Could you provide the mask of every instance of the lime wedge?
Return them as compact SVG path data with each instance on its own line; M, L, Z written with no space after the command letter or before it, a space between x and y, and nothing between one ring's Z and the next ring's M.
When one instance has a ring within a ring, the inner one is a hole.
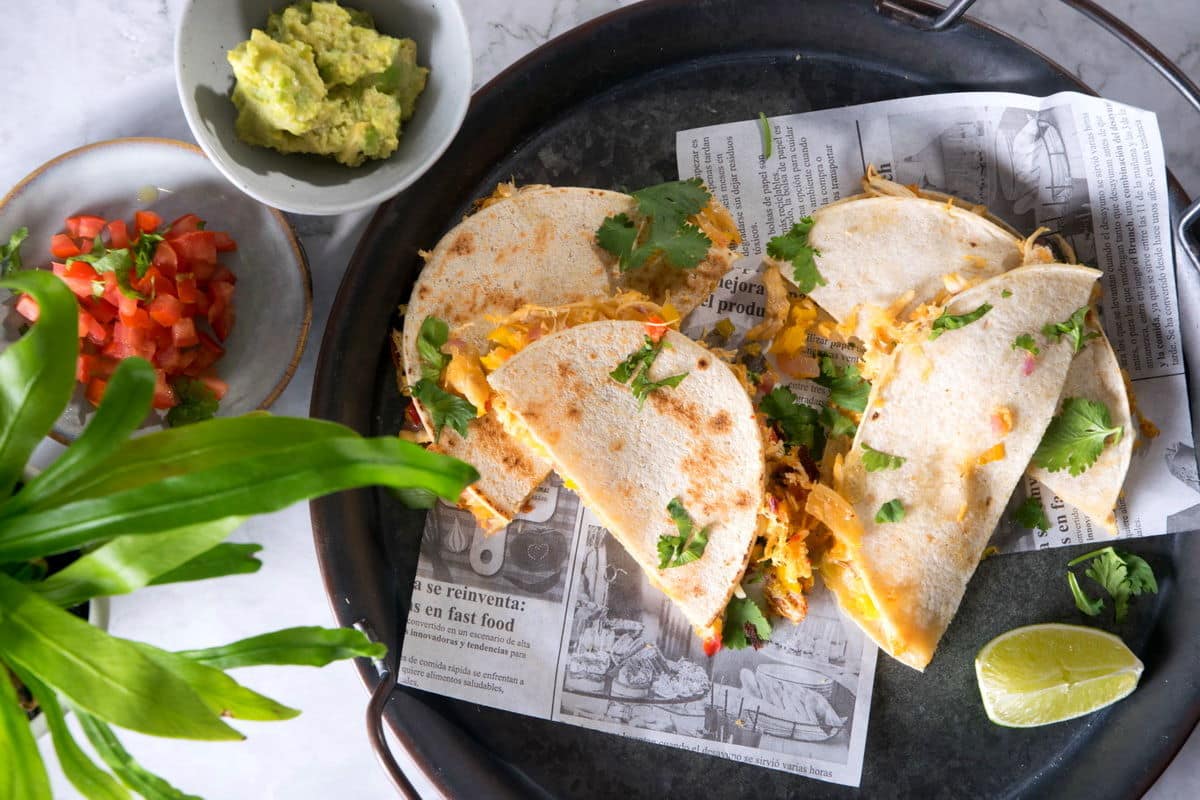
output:
M1143 664L1117 636L1092 628L1062 624L1038 624L1014 629L993 639L981 649L975 660L977 679L987 717L994 723L1010 727L1033 727L1076 718L1107 706L1125 697L1134 690L1143 671Z

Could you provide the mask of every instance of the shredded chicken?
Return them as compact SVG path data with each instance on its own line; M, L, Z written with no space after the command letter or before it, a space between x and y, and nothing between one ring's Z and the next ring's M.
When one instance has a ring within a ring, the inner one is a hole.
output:
M787 321L790 305L788 285L777 265L771 264L763 273L762 278L766 293L765 313L762 321L747 332L745 337L748 341L773 340L782 329Z

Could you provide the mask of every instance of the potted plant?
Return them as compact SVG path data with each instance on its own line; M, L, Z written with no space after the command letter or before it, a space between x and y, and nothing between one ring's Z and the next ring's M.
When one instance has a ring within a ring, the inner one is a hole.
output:
M324 665L338 659L382 655L383 648L353 629L291 628L204 650L173 652L111 635L66 610L94 598L131 592L147 585L196 580L255 570L254 546L223 542L243 519L324 494L369 485L418 490L453 500L477 475L470 466L391 437L368 439L334 423L261 414L216 419L131 438L151 404L155 374L146 362L132 357L120 363L88 428L48 468L21 484L30 454L65 408L73 389L78 348L76 298L58 278L47 272L25 271L0 279L0 287L32 295L39 307L38 322L0 358L0 527L0 798L49 799L48 777L18 693L31 696L46 723L65 776L88 798L183 797L171 784L141 767L122 746L114 727L160 736L205 740L242 739L227 720L284 720L300 713L239 684L225 669L266 664ZM63 721L66 709L73 710L102 767L80 747ZM45 558L74 551L82 555L63 569L50 573L43 568Z

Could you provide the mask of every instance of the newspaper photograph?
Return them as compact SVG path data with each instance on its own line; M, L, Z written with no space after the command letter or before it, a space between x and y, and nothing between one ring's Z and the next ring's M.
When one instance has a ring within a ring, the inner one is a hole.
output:
M488 536L467 512L442 503L428 513L398 677L402 684L479 704L856 787L860 782L878 648L844 616L818 582L802 624L778 623L765 647L707 654L687 622L573 492L553 475L539 489L532 508L499 533ZM1153 113L1072 92L1042 98L1000 93L962 93L906 99L767 119L769 157L759 119L678 132L676 142L680 178L700 177L733 215L744 238L741 257L711 296L684 321L683 332L703 342L725 319L721 347L737 347L745 332L764 318L766 294L760 274L766 242L821 206L858 192L869 164L894 181L982 205L1025 236L1042 226L1060 235L1079 261L1102 269L1101 321L1131 382L1143 423L1116 517L1120 538L1193 530L1200 525L1200 491L1182 358L1163 152ZM991 543L1001 553L1111 540L1083 515L1029 477L1012 502L1038 497L1052 525L1048 531L1019 529L1006 513ZM850 362L859 356L855 345L811 334L809 350ZM808 380L789 383L799 400L821 408L829 391Z

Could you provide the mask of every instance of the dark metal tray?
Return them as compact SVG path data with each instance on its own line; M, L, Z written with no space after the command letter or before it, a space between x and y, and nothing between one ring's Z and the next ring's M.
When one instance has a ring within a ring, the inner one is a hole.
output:
M684 128L921 94L969 90L1002 90L1044 95L1063 90L1090 91L1056 64L1008 37L968 20L931 33L879 13L866 0L646 1L588 23L534 51L478 92L457 141L419 183L380 208L358 246L329 319L316 378L311 412L370 434L391 434L400 427L402 406L387 349L387 331L397 304L406 300L427 249L499 180L630 189L676 177L674 133ZM972 659L981 645L1005 629L1036 622L1079 621L1062 579L1063 564L1077 551L1061 550L990 559L982 564L930 668L923 675L884 657L878 668L861 790L847 789L783 773L503 712L401 688L393 691L388 666L359 661L360 673L401 744L439 791L460 798L867 797L1133 797L1144 791L1163 770L1200 717L1200 535L1138 540L1131 548L1148 559L1161 579L1159 595L1139 600L1132 618L1116 629L1147 664L1140 688L1116 707L1078 720L1031 730L1007 730L986 721L975 684ZM357 491L313 503L316 547L335 613L342 624L361 624L389 646L391 660L400 652L423 518L380 491ZM1195 269L1181 253L1178 271L1184 307L1197 296ZM1197 334L1185 311L1185 349L1196 366ZM1171 214L1177 222L1188 201L1172 179Z

